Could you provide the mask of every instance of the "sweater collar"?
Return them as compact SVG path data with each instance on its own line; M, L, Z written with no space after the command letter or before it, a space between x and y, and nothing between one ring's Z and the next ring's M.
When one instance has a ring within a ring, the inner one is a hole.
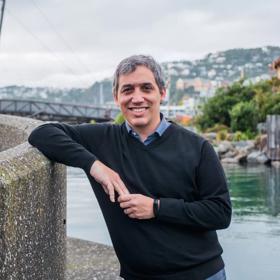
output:
M160 123L156 129L151 135L153 134L157 134L158 136L162 136L162 135L168 127L170 124L163 115L164 114L160 113L160 119L161 119ZM129 122L125 121L125 125L127 130L129 134L137 134L128 123Z

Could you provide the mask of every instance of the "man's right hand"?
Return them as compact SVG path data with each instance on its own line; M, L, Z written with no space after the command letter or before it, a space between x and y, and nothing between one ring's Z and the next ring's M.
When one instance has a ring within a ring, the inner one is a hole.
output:
M120 195L126 194L130 194L120 177L118 173L115 172L115 171L108 167L98 160L96 160L92 165L90 170L90 174L97 182L101 184L104 190L109 196L111 201L115 203L115 191Z

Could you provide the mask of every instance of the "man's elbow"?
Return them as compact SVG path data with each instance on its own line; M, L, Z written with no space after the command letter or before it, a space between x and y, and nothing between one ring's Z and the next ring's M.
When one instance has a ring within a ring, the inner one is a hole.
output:
M29 145L30 143L33 147L34 146L36 137L34 135L34 129L29 136L28 139Z
M28 140L29 144L35 147L38 147L38 145L40 142L40 134L38 134L37 129L36 129L32 131L27 140Z
M224 209L223 218L221 219L220 228L218 229L225 229L229 227L231 222L232 212L232 211L231 207Z
M38 145L45 136L44 134L44 130L43 130L46 126L46 124L42 124L44 125L41 125L35 128L30 134L27 140L28 140L29 144L30 144L35 147L39 146Z

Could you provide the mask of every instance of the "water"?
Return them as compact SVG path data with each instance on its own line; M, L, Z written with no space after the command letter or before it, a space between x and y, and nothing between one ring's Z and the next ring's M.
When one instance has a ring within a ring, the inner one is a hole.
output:
M223 257L225 261L227 274L229 280L275 280L280 279L280 177L280 168L270 168L262 165L258 166L243 167L237 166L224 166L229 183L234 212L231 226L225 230L218 231L220 241L224 249ZM69 237L70 236L111 245L110 238L103 217L89 183L82 170L73 168L68 168L68 196L67 200L68 204L68 224L67 228Z

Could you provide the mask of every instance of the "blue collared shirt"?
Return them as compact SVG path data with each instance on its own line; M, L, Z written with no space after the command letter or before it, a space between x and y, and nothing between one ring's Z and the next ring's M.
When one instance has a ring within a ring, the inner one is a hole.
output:
M164 117L161 113L161 121L159 125L156 130L145 139L143 143L144 145L148 145L149 144L159 137L163 136L162 135L169 126L170 124ZM141 142L142 142L141 138L140 137L130 126L127 121L125 123L128 133L137 139Z

